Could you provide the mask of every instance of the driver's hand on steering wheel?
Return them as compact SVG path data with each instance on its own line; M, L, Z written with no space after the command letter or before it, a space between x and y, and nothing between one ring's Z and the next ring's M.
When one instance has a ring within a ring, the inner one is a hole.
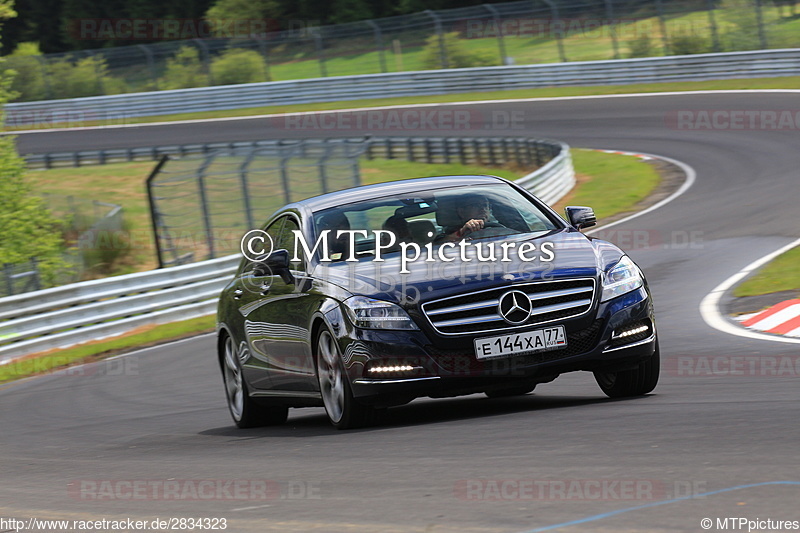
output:
M473 232L478 231L484 228L485 222L483 219L471 219L465 223L462 227L460 231L461 236L463 236Z

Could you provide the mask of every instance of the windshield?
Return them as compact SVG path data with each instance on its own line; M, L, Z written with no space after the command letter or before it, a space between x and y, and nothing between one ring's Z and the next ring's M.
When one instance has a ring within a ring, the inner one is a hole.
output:
M549 231L558 227L539 207L512 187L502 184L495 184L424 191L363 201L319 211L314 214L315 240L326 230L331 260L345 260L349 255L349 235L337 236L339 230L366 230L365 234L355 234L355 257L374 256L377 230L392 232L395 237L395 246L387 251L398 251L400 242L413 242L421 246L461 240L482 239ZM378 236L384 246L390 237L385 233Z

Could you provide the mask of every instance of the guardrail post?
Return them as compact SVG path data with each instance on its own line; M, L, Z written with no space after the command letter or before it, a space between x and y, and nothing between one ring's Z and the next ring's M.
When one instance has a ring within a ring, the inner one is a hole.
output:
M568 60L565 53L563 42L563 26L556 3L551 0L542 0L551 8L551 16L553 20L553 25L558 24L558 29L555 33L557 46L561 63L562 62L567 62Z
M440 63L442 68L445 69L449 68L449 59L447 55L446 47L440 18L433 10L425 10L424 13L431 17L434 21L435 31L438 37L440 53Z
M291 202L290 186L288 172L288 161L291 155L287 155L285 151L281 148L279 148L280 160L280 174L284 197L284 202L288 204Z
M496 7L490 4L483 4L482 7L489 11L492 17L493 22L497 28L497 37L500 56L500 65L505 65L507 56L500 16L499 17L499 12Z
M153 85L154 90L158 91L159 89L157 73L153 56L152 51L146 46L141 44L135 45L140 48L144 53L146 60L147 65Z
M664 53L664 55L669 55L670 46L666 27L663 6L663 0L656 0L657 13L659 21L659 25L662 37L662 41Z
M616 27L613 19L614 15L613 6L613 0L604 0L606 9L606 13L608 21L612 43L614 55L614 59L619 59L619 49L616 32Z
M373 20L370 19L365 21L367 24L373 28L375 36L376 47L379 54L379 61L382 74L387 72L387 68L385 58L383 39L382 32L380 28L377 23Z
M714 11L715 7L714 4L714 0L706 0L707 10L712 35L713 47L715 52L721 52L721 46L719 38L717 25L715 19Z

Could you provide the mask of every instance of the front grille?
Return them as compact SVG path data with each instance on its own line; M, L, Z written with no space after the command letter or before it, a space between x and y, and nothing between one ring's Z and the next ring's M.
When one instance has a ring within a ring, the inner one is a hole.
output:
M513 368L526 367L548 362L555 361L591 351L598 345L603 328L603 319L596 320L587 328L567 335L567 348L495 359L479 360L475 357L474 352L465 353L464 351L448 350L441 350L428 345L426 349L441 367L449 373L466 375L484 371L498 365L508 365L507 361L513 361Z
M593 300L596 281L592 278L539 282L502 287L445 298L423 304L422 311L437 332L447 335L488 332L533 325L581 315L589 311ZM532 313L526 322L518 325L511 325L502 318L498 311L499 299L510 290L518 290L527 294L533 307Z

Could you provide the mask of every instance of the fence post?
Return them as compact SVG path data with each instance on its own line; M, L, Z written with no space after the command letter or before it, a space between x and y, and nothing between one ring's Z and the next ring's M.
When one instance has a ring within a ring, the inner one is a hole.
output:
M154 168L146 180L146 186L154 237L156 247L157 257L159 268L164 268L164 263L159 228L159 218L156 206L152 182L161 169L169 158L167 155L164 155L157 165Z
M49 100L54 98L50 79L50 75L47 61L43 55L32 56L38 60L43 74L43 77L45 81L47 97Z
M614 55L614 59L619 59L619 48L617 40L616 29L613 18L614 16L613 4L613 0L605 0L606 14L608 21L612 43Z
M253 158L255 157L255 150L251 150L240 167L240 180L248 231L255 228L249 194L248 177L248 170Z
M5 278L7 291L8 295L14 295L13 277L13 272L10 264L4 263L3 267L4 271L4 276Z
M758 28L758 32L760 44L761 49L768 49L768 44L764 26L763 17L762 11L761 0L755 0L754 6L756 13Z
M658 15L660 29L662 36L662 40L664 55L669 55L670 51L669 41L665 21L663 6L663 0L656 0L657 13Z
M87 57L92 63L94 68L96 80L96 89L99 95L105 95L104 88L101 73L97 62L94 61L95 54L89 50L85 50Z
M446 47L440 18L433 10L426 10L423 12L433 19L435 27L435 31L438 37L440 53L440 64L443 69L449 68L449 59L447 55Z
M380 28L377 23L373 20L370 19L365 21L367 24L373 28L375 36L376 47L379 54L379 61L382 74L387 72L387 68L385 58L383 39L382 33Z
M40 276L40 273L38 269L38 262L36 258L32 257L30 261L32 272L33 286L33 290L36 291L40 290L42 288Z
M266 37L257 38L259 49L263 58L264 64L265 77L265 81L272 81L271 78L269 62L269 51L266 45Z
M557 5L551 0L542 0L551 8L551 16L553 20L553 24L558 24L558 30L555 32L557 45L560 59L561 62L567 62L568 60L565 53L563 42L563 25L562 25Z
M713 47L715 52L721 52L721 46L719 38L717 25L715 20L714 9L714 0L706 0L707 6L707 11L712 34Z
M201 211L208 241L209 251L208 259L212 259L215 258L214 238L213 235L209 208L204 179L204 175L208 167L215 156L213 154L208 156L198 171L198 187L201 204Z
M500 65L505 65L507 55L499 12L496 7L490 4L483 4L482 7L489 11L492 17L493 22L497 28L497 37L500 56Z
M154 89L159 90L158 80L153 55L149 48L145 45L139 44L138 46L144 53L150 74Z
M314 40L322 77L327 77L328 75L325 63L324 48L321 35L318 27L314 34Z
M208 83L211 86L215 85L213 77L210 66L210 58L208 48L204 42L198 38L193 39L198 45L201 50L202 55L203 59L202 60L207 77Z

